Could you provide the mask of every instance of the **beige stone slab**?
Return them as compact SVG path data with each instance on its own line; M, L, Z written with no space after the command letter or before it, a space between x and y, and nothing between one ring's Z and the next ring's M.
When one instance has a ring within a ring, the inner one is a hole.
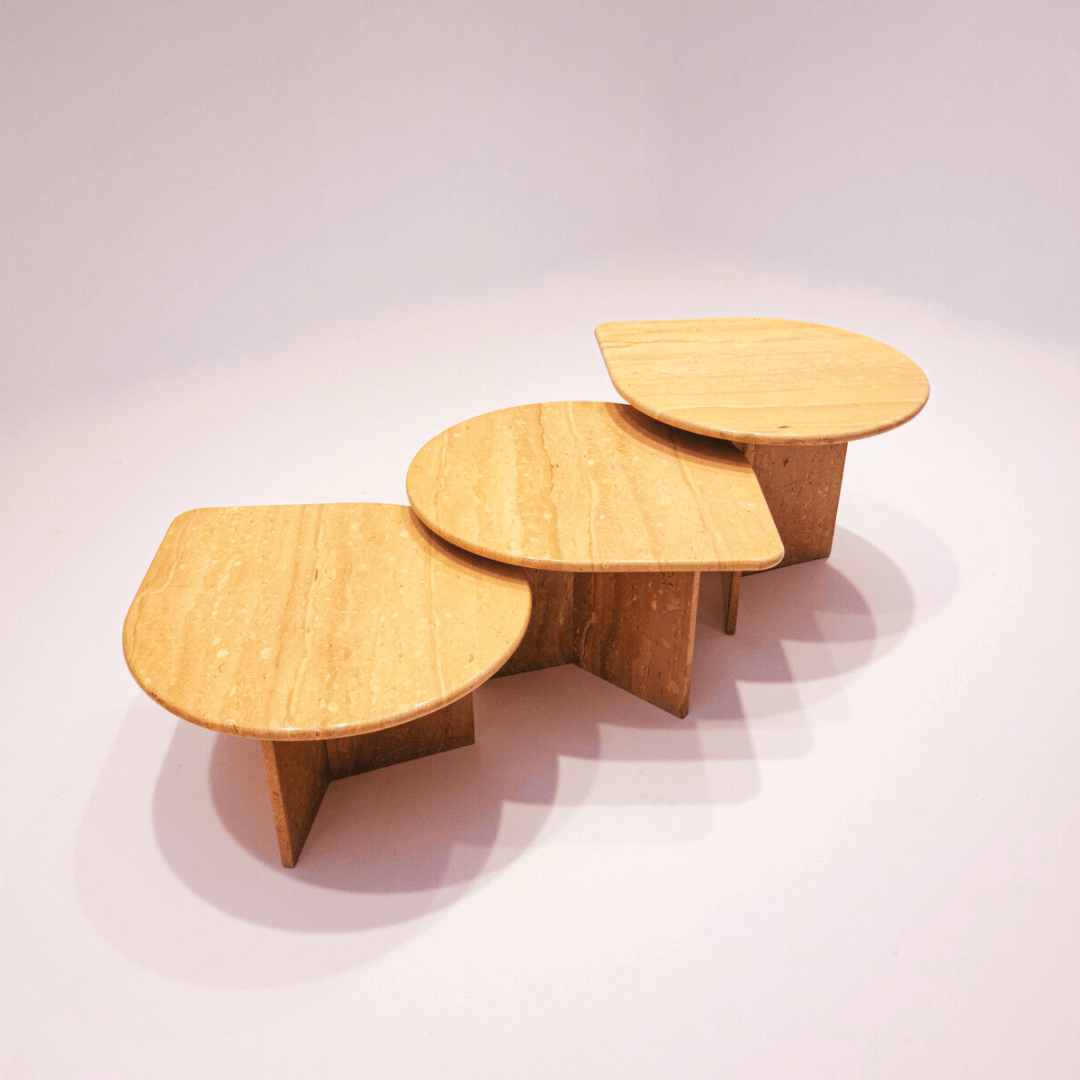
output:
M472 695L468 694L447 706L399 725L359 735L325 740L287 741L264 740L260 742L282 864L287 868L295 867L329 784L335 780L473 744L475 740Z
M517 651L497 674L508 675L572 663L679 717L687 716L700 575L696 572L634 572L600 573L527 570L533 593L533 609L529 628ZM737 572L725 576L738 577Z
M623 398L645 414L686 430L742 442L820 444L852 441L884 432L907 422L921 410L929 397L929 383L918 365L896 349L866 336L823 325L780 319L738 318L604 323L596 329L596 337L615 388Z
M132 604L124 626L124 653L133 676L149 695L176 715L213 730L265 740L308 740L360 735L396 725L446 706L480 686L514 652L528 624L531 602L523 572L460 551L430 533L406 507L370 503L200 509L184 513L172 523Z
M282 865L289 869L295 866L331 779L325 741L290 742L261 741L261 747Z
M434 531L463 548L513 565L561 571L677 571L765 569L781 561L784 551L751 466L734 446L660 424L625 405L600 402L559 402L500 410L460 423L428 442L414 458L407 476L408 496L418 516Z
M745 444L742 449L754 469L785 547L785 555L780 567L828 557L831 552L847 448L847 443L819 445L783 445Z
M698 572L664 572L660 573L607 573L577 574L574 587L574 661L584 669L681 718L688 714L700 576Z
M532 612L528 629L516 651L496 674L501 676L542 669L575 662L574 641L574 595L575 573L545 570L524 570L532 592Z

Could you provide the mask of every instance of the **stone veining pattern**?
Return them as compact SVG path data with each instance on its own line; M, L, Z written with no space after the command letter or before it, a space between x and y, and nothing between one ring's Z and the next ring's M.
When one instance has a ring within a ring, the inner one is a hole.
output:
M625 405L603 402L561 402L502 409L459 423L428 442L414 458L407 477L408 494L416 514L437 533L465 549L509 563L534 568L567 571L674 571L763 569L780 561L784 552L754 473L741 453L727 442L709 439L660 424Z
M124 652L133 675L147 693L170 711L197 724L228 733L272 740L336 738L390 727L461 698L488 678L513 652L525 632L531 608L529 589L521 571L461 552L431 534L406 507L371 503L198 509L182 514L172 523L133 602L124 627Z

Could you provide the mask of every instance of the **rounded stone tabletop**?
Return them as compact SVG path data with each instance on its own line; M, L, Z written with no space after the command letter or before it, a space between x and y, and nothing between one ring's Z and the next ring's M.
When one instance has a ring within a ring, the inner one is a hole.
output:
M866 336L818 324L762 317L605 323L595 333L613 383L621 397L645 414L685 430L741 442L811 444L839 443L864 438L895 428L914 417L928 400L929 384L920 367L896 349Z
M135 680L156 701L184 719L220 732L268 740L326 739L363 734L423 716L465 696L492 675L516 649L528 625L532 598L522 572L460 551L430 533L405 506L376 504L330 504L199 509L182 514L172 523L131 606L124 627L124 653Z
M626 405L602 402L559 402L504 409L467 420L436 436L419 451L408 470L407 491L416 514L435 532L465 549L508 563L540 569L589 572L642 571L751 570L773 567L783 556L783 548L755 475L743 455L730 444L697 436L653 421Z

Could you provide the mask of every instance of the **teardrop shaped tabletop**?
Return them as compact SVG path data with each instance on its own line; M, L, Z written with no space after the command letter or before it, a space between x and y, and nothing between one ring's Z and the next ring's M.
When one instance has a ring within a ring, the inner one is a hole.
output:
M266 740L324 740L371 733L431 713L465 696L492 675L515 650L528 624L530 591L520 571L463 552L430 533L404 505L328 504L197 509L180 515L170 527L131 606L124 627L124 653L135 680L155 700L182 718L216 731Z
M745 443L819 444L842 443L875 435L906 423L922 409L929 396L929 384L922 370L903 353L870 337L824 325L790 320L761 318L708 319L616 322L599 325L595 334L613 384L623 398L645 414L685 430Z
M407 492L415 512L434 532L469 551L518 566L572 572L748 570L770 567L783 557L783 549L754 473L743 455L728 443L704 438L655 422L627 405L604 402L556 402L498 410L458 424L429 441L416 455L407 474Z
M824 325L783 319L728 318L605 323L594 331L611 379L620 395L642 413L678 428L736 442L753 466L786 550L782 566L830 556L848 443L892 430L917 416L929 398L929 382L919 366L898 350L870 337Z

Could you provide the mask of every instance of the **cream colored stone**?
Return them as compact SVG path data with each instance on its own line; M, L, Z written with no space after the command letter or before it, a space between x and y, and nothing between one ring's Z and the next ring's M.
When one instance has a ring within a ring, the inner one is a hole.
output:
M596 328L596 336L614 386L624 399L647 415L686 430L743 442L814 444L845 442L878 434L907 422L923 408L929 396L929 383L920 368L900 351L871 338L823 325L779 319L735 318L606 323Z
M333 739L376 731L430 713L464 697L493 674L516 649L530 620L530 592L522 572L459 551L431 534L406 507L370 503L199 509L182 514L172 523L132 604L124 626L124 653L135 680L161 705L185 719L217 731L267 740Z
M745 457L730 444L689 434L650 420L626 405L598 402L565 402L516 407L489 413L458 424L427 443L414 458L407 475L408 496L418 516L435 532L469 551L519 566L562 571L657 571L758 570L777 564L784 552L757 480Z

